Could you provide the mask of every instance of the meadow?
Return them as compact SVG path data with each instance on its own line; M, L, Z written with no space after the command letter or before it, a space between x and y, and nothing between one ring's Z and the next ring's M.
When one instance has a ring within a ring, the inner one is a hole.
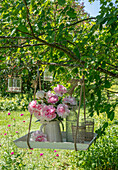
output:
M117 106L116 111L115 119L113 121L109 121L109 126L106 130L106 134L97 139L95 143L92 144L90 148L86 151L80 151L68 150L48 149L27 149L17 148L13 141L18 138L28 133L28 129L30 117L30 113L27 111L14 111L11 109L6 111L1 109L0 114L0 170L39 170L52 169L56 170L61 169L74 170L78 169L87 170L99 170L103 169L108 170L117 170L118 168L117 159L118 161L118 145L117 147L118 138L117 134L118 128L118 108ZM98 116L94 116L95 122L95 127L96 129L106 121L105 115ZM37 118L33 117L31 131L35 130L39 130L40 125L39 122L35 123L36 119Z

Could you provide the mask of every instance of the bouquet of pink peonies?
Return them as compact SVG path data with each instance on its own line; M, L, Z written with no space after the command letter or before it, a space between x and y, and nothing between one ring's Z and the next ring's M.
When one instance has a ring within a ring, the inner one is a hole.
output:
M54 93L53 93L50 91L46 92L42 91L37 91L36 96L36 97L38 100L39 101L34 100L30 103L29 104L28 109L31 114L33 114L34 112L35 117L42 123L48 121L48 122L53 120L57 120L61 121L68 116L72 106L76 105L76 103L75 98L68 96L70 97L65 96L67 97L62 96L66 93L67 93L67 89L62 85L56 85L58 86L54 88Z

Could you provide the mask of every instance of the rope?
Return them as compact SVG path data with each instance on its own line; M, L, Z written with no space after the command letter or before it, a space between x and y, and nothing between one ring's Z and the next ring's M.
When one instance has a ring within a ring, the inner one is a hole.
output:
M30 121L28 130L27 143L29 149L31 149L31 147L29 143L30 133L31 124L32 118L32 113L30 116Z
M41 78L39 73L39 86L41 92Z
M85 87L84 74L83 77L83 88L84 100L84 121L86 121L86 111L85 98Z
M39 78L39 87L41 91L41 78L39 72L39 66L38 68L38 72L36 80L36 84L34 86L34 95L33 99L35 100L36 90L38 82L38 76ZM32 119L32 114L30 114L30 119L28 131L27 142L28 148L31 149L32 149L29 143L30 136L30 132Z

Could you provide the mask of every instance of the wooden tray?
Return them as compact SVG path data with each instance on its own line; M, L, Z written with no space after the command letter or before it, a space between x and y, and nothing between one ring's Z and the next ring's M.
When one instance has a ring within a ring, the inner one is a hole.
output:
M71 150L75 150L74 145L74 143L72 142L66 142L66 134L67 133L63 132L62 133L63 142L40 142L30 141L29 143L32 149L33 148L39 148L54 149L62 149ZM16 145L17 147L22 148L28 148L27 141L27 133L26 135L19 138L13 141ZM95 133L94 132L94 136L93 138L90 142L86 141L83 143L77 143L77 149L80 150L87 150L96 138L97 134ZM30 133L31 134L33 131Z

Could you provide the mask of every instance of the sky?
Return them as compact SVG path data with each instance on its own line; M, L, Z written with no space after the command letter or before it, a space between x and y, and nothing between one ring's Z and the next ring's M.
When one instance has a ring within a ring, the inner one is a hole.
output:
M90 14L90 16L96 17L99 13L100 7L100 5L99 0L95 0L94 3L93 1L91 5L88 1L89 0L80 0L80 2L84 2L85 10L86 12ZM115 0L112 0L112 2L115 2Z
M79 2L84 2L85 10L86 12L90 14L90 16L93 16L94 17L98 15L99 14L100 6L99 1L94 0L96 1L92 2L92 4L91 4L87 1L89 0L82 0Z

